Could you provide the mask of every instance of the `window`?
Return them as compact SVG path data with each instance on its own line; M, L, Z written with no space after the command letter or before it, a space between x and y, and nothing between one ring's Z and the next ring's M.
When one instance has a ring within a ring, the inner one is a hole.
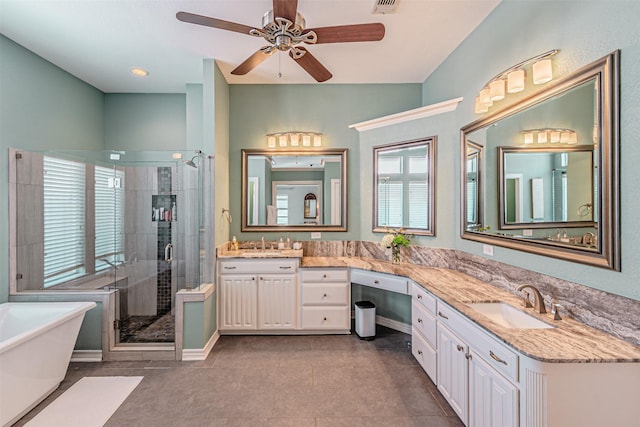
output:
M111 168L96 166L95 171L95 268L96 272L108 269L111 263L115 265L123 260L124 256L124 201L125 197L124 184L124 171Z
M404 228L408 233L422 235L434 235L434 199L435 157L435 136L426 139L383 146L374 148L374 207L374 232L384 232L389 228Z
M277 225L287 225L289 222L288 203L289 205L288 194L278 194L276 198L277 218Z
M85 166L81 163L45 156L43 160L44 174L44 287L48 287L83 275L86 271L85 266Z

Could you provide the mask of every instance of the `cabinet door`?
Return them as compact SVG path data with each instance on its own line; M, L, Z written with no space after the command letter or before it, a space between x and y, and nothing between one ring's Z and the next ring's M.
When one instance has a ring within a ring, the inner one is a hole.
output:
M437 371L438 389L450 404L453 409L465 425L467 425L468 406L468 363L467 356L469 347L447 328L439 323L437 327L438 369Z
M257 296L257 285L256 276L252 275L220 275L220 290L221 294L220 303L220 318L221 324L219 328L229 330L236 330L241 329L254 330L257 326L256 315L257 317L257 308L256 304Z
M469 374L470 378L469 391L470 406L469 411L469 427L512 427L518 425L518 389L487 363L476 353L472 351L470 355L469 368Z
M297 325L296 322L297 302L296 285L296 275L261 275L258 286L258 298L259 302L258 313L259 322L258 325L260 329L295 329Z

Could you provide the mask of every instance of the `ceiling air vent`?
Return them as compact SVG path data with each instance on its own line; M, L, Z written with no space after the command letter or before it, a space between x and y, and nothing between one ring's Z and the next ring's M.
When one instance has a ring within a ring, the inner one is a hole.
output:
M380 14L393 13L399 0L376 0L373 11L373 14Z

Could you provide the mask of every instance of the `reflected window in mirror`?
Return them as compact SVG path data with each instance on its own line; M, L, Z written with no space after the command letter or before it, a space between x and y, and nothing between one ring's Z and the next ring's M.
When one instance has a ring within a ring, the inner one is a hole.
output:
M390 229L402 228L408 233L420 235L435 235L434 203L435 199L435 153L436 137L422 139L374 147L374 189L373 232L385 232Z
M481 226L482 222L481 196L482 192L480 191L481 185L482 152L484 148L475 142L469 141L466 154L466 168L465 179L466 191L465 208L467 227L476 228Z
M312 231L316 229L327 231L347 231L347 149L287 150L273 150L243 149L242 157L242 231Z
M461 171L461 238L615 270L620 270L619 172L619 50L549 85L514 104L467 125L461 129L460 167ZM472 156L480 149L480 160L476 162Z

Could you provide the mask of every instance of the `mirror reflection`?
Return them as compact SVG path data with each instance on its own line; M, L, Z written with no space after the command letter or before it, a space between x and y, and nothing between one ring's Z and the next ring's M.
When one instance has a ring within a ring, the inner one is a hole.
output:
M461 197L462 238L613 269L619 269L618 178L618 52L614 52L515 104L466 126L461 131Z
M346 231L346 149L293 151L253 150L242 150L242 176L243 180L242 213L242 231L297 230L311 230L315 228L331 231Z
M384 232L391 228L403 228L407 233L423 235L434 235L434 217L435 137L425 139L374 147L374 216L373 220L374 232Z
M593 200L595 192L594 179L593 145L588 145L569 148L527 148L499 147L499 157L500 207L501 229L516 228L547 228L551 225L566 227L595 227L593 220Z

